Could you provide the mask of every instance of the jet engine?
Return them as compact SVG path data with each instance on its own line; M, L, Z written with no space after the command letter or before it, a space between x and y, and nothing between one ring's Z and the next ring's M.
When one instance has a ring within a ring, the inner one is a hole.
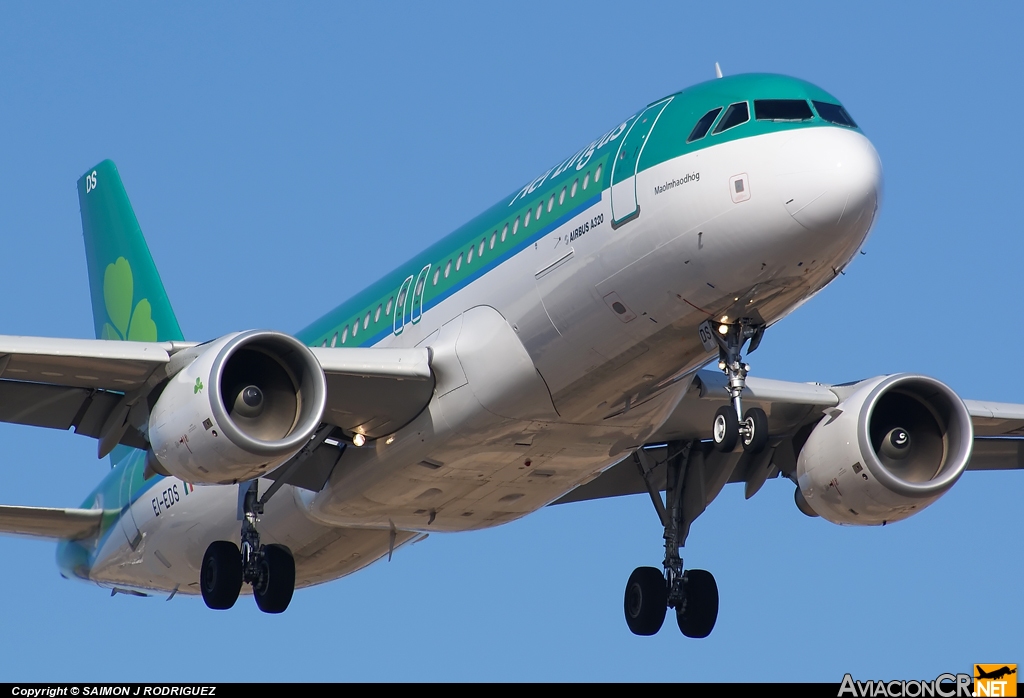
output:
M291 458L306 444L320 424L326 401L326 378L313 352L292 336L270 331L250 331L232 334L196 348L199 352L195 359L171 378L150 410L149 437L156 470L193 482L227 484L259 477Z
M900 374L866 380L835 408L826 411L826 417L814 427L797 460L797 505L806 513L815 513L834 523L854 525L878 525L904 519L933 503L957 481L966 468L972 452L973 426L965 404L949 387L934 379L920 375Z

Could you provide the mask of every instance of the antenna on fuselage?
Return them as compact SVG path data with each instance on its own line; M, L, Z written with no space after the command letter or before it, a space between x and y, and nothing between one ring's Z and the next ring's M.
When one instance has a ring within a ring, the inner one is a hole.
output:
M718 62L715 62L715 74L716 78L721 78L724 76L723 75L722 71Z

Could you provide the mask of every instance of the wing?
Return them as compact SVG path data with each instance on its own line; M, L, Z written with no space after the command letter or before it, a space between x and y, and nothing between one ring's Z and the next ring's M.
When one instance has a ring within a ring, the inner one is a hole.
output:
M743 398L745 406L759 406L767 412L772 439L766 452L758 459L745 453L719 454L705 444L701 447L704 476L701 480L706 504L715 498L726 483L746 483L746 497L752 496L767 479L795 472L797 454L808 431L834 409L850 391L850 385L832 386L815 383L799 383L748 377ZM557 504L648 492L642 472L647 471L650 482L661 491L665 489L667 452L663 444L673 441L707 441L716 409L730 402L724 374L699 370L682 400L664 425L648 438L644 451L647 463L639 462L632 454L553 503ZM1007 470L1024 468L1024 405L972 400L964 400L974 428L975 438L968 470Z
M65 430L71 430L101 440L101 456L118 443L144 449L149 447L142 430L132 425L124 426L132 406L197 357L204 345L185 342L147 342L0 336L0 421ZM328 393L323 422L349 431L358 430L371 437L393 432L416 417L430 400L434 385L429 349L355 348L315 348L311 350L327 376Z

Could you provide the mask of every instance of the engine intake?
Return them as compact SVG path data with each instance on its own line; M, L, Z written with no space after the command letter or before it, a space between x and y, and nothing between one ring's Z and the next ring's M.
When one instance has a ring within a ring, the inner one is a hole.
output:
M303 447L320 424L326 402L326 381L320 365L309 349L292 336L270 331L250 331L229 335L199 348L201 353L169 381L150 413L149 436L154 456L164 471L192 482L226 484L259 477L286 461Z
M805 503L815 512L833 523L864 525L883 524L906 518L933 503L957 481L969 463L973 442L973 429L969 413L961 400L949 387L934 379L922 375L898 374L864 381L815 427L801 451L797 463L798 485Z

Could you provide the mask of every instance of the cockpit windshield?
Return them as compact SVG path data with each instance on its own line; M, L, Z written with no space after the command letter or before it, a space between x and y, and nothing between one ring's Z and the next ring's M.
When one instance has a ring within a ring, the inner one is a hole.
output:
M747 102L739 102L730 105L714 130L713 134L717 134L749 121L749 111Z
M697 123L691 132L686 142L689 143L703 138L711 127L715 119L722 110L722 108L718 107L706 113Z
M834 124L856 128L857 126L844 107L840 105L817 101L813 101L814 106L818 114L823 120L828 121Z
M804 121L813 119L813 114L806 100L795 99L764 99L754 101L755 118L760 121Z

